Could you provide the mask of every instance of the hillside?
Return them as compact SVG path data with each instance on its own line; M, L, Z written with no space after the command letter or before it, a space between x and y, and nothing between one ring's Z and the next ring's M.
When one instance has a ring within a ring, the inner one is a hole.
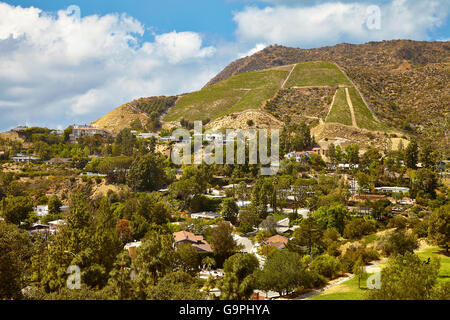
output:
M301 49L278 46L271 46L251 56L237 60L228 66L207 84L207 87L235 75L267 69L282 65L288 65L308 61L332 61L341 67L364 96L376 117L386 124L412 134L425 135L429 129L442 138L448 136L448 131L450 108L450 88L448 84L450 80L450 42L421 42L405 40L394 41L372 42L360 45L340 44L335 46L312 49ZM360 102L356 102L356 108L360 107ZM359 119L364 123L367 119Z
M338 136L350 136L366 142L367 133L397 136L412 135L421 138L433 135L434 146L444 152L450 148L448 131L450 108L450 90L448 85L450 78L450 42L420 42L400 40L367 43L360 45L343 44L315 49L301 49L278 46L271 46L253 55L231 63L201 90L176 97L156 97L139 99L145 102L143 107L135 101L130 103L132 108L125 108L124 112L113 112L93 124L116 127L115 133L138 117L143 122L148 117L161 120L165 128L178 127L181 120L190 121L201 120L214 123L213 127L227 124L247 128L247 122L265 127L271 122L274 126L287 121L307 121L319 132L331 134L323 139L330 139L337 137L336 128L346 128L345 133ZM269 114L275 118L267 121L259 121ZM256 119L247 119L251 114ZM350 134L356 130L359 134ZM397 128L403 133L395 132Z
M148 120L148 115L140 111L136 108L129 104L125 104L120 106L101 118L91 123L93 127L106 129L116 134L125 128L129 127L131 122L135 121L137 119L144 123Z
M95 127L106 129L114 133L119 133L123 128L128 128L133 121L139 120L142 126L146 126L149 119L157 119L171 107L172 107L177 99L177 97L163 97L156 97L142 98L120 106L101 118L90 124Z
M282 69L271 69L237 75L196 92L191 93L181 96L173 108L172 107L163 119L165 121L179 121L183 119L190 121L203 120L213 120L235 112L239 112L250 109L258 109L262 107L266 100L273 97L277 91L282 85L290 71Z

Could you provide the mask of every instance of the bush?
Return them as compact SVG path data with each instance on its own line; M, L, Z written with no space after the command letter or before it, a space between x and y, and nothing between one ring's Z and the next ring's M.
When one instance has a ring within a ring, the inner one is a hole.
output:
M340 243L336 242L334 242L330 244L327 249L327 253L329 256L338 257L341 255L340 247Z
M314 259L311 265L311 270L316 272L321 275L328 278L334 278L339 272L341 267L340 262L337 258L330 256L326 255L322 255Z
M363 246L357 247L359 246L352 246L348 248L344 255L341 259L342 270L346 272L353 272L353 268L356 263L360 258L363 264L367 264L372 261L379 259L379 255L377 251L373 249Z
M387 227L390 228L405 229L407 225L407 219L403 217L395 217L388 220Z
M372 219L356 218L346 225L344 231L344 236L345 238L354 240L359 239L363 236L366 235L370 234L376 231L376 222Z
M418 238L426 238L428 235L428 230L429 224L428 220L422 220L416 219L412 221L411 220L410 226L412 229L414 235Z
M382 237L379 243L377 248L382 251L383 255L388 256L403 255L408 252L413 253L418 247L418 243L417 238L413 235L408 234L403 231L397 230Z

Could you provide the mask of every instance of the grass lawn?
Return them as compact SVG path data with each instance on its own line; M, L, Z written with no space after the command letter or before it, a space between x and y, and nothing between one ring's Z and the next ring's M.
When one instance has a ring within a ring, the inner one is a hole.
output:
M310 300L365 300L368 290L366 287L366 283L368 276L366 276L361 278L361 289L359 289L358 284L358 279L359 278L355 277L343 283L336 286L317 296L311 298Z
M438 278L438 283L442 284L443 283L449 281L450 281L450 257L440 253L438 253L445 250L443 248L435 247L431 247L423 251L417 253L420 258L425 261L429 258L437 257L440 259L441 267L440 265L440 270Z
M366 299L367 290L366 285L367 276L361 279L361 289L358 288L358 279L355 277L350 280L336 286L317 296L311 298L310 300L362 300ZM440 253L438 253L444 249L436 247L431 247L416 253L424 262L429 258L435 257L439 257L441 265L437 283L441 284L450 280L450 256L446 256ZM366 243L371 237L377 235L370 235L365 238ZM382 268L386 263L377 266Z
M329 62L320 61L316 62L308 62L300 63L296 66L289 79L285 87L288 88L295 86L335 86L340 84L351 85L351 84L342 72L337 67L337 66Z
M370 130L386 131L389 130L387 126L376 121L372 113L367 107L359 93L353 86L352 88L349 88L349 92L350 96L354 109L356 121L359 127Z
M244 73L230 78L196 92L190 93L183 96L179 99L174 107L170 109L163 121L175 121L183 118L190 121L211 119L212 120L231 113L243 111L249 109L256 109L261 107L264 101L274 96L276 92L281 86L288 74L288 71L282 70L266 70L254 72Z
M337 91L335 100L331 110L327 118L326 117L326 122L335 122L350 126L352 125L352 121L351 112L347 102L345 88L339 88Z

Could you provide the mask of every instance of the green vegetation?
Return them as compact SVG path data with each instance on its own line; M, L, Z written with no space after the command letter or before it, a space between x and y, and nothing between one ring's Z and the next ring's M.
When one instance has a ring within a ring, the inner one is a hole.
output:
M291 76L286 85L288 88L296 86L325 86L348 85L352 85L349 81L336 65L330 62L319 61L317 62L309 62L299 63L295 68L291 75Z
M339 285L339 289L332 293L328 293L320 294L308 300L366 300L367 296L366 294L368 290L366 284L367 279L370 275L362 275L360 283L362 288L359 288L359 280L356 276L349 280Z
M191 93L181 96L177 102L164 119L166 121L173 121L183 119L190 121L211 119L213 120L225 115L250 109L256 109L261 107L264 101L274 96L277 91L288 74L288 71L278 70L267 70L255 72L245 73L231 78L196 92Z
M348 105L346 95L345 88L338 88L335 100L331 110L327 118L326 117L326 122L335 122L350 126L352 125L352 118L349 105Z
M440 262L440 267L438 276L437 280L440 285L446 283L450 283L450 256L444 254L441 247L430 247L426 249L417 253L422 261L427 261L428 258L438 258Z
M349 90L350 97L352 102L355 114L356 121L358 126L365 129L371 130L375 130L386 131L388 130L387 126L377 122L373 115L364 102L362 98L358 92L353 86Z

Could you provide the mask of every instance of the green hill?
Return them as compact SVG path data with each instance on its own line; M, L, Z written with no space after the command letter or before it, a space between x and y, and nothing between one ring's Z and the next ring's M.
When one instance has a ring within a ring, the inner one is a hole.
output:
M272 69L241 74L220 82L196 92L191 93L181 96L173 108L172 107L163 119L165 121L178 121L183 118L188 121L203 120L213 120L225 115L250 109L257 109L261 107L266 100L274 96L281 87L289 72L285 70L279 70Z
M378 122L367 107L359 93L338 66L333 63L324 61L312 61L253 72L248 72L236 75L195 92L181 96L176 103L168 112L162 120L169 122L184 119L191 122L197 120L214 120L230 114L252 109L263 110L267 111L284 122L286 116L295 121L306 120L311 123L335 122L350 126L358 127L370 130L383 130L387 128ZM354 108L357 123L353 124L351 112L345 90L349 90L349 94ZM329 97L336 96L332 105Z

